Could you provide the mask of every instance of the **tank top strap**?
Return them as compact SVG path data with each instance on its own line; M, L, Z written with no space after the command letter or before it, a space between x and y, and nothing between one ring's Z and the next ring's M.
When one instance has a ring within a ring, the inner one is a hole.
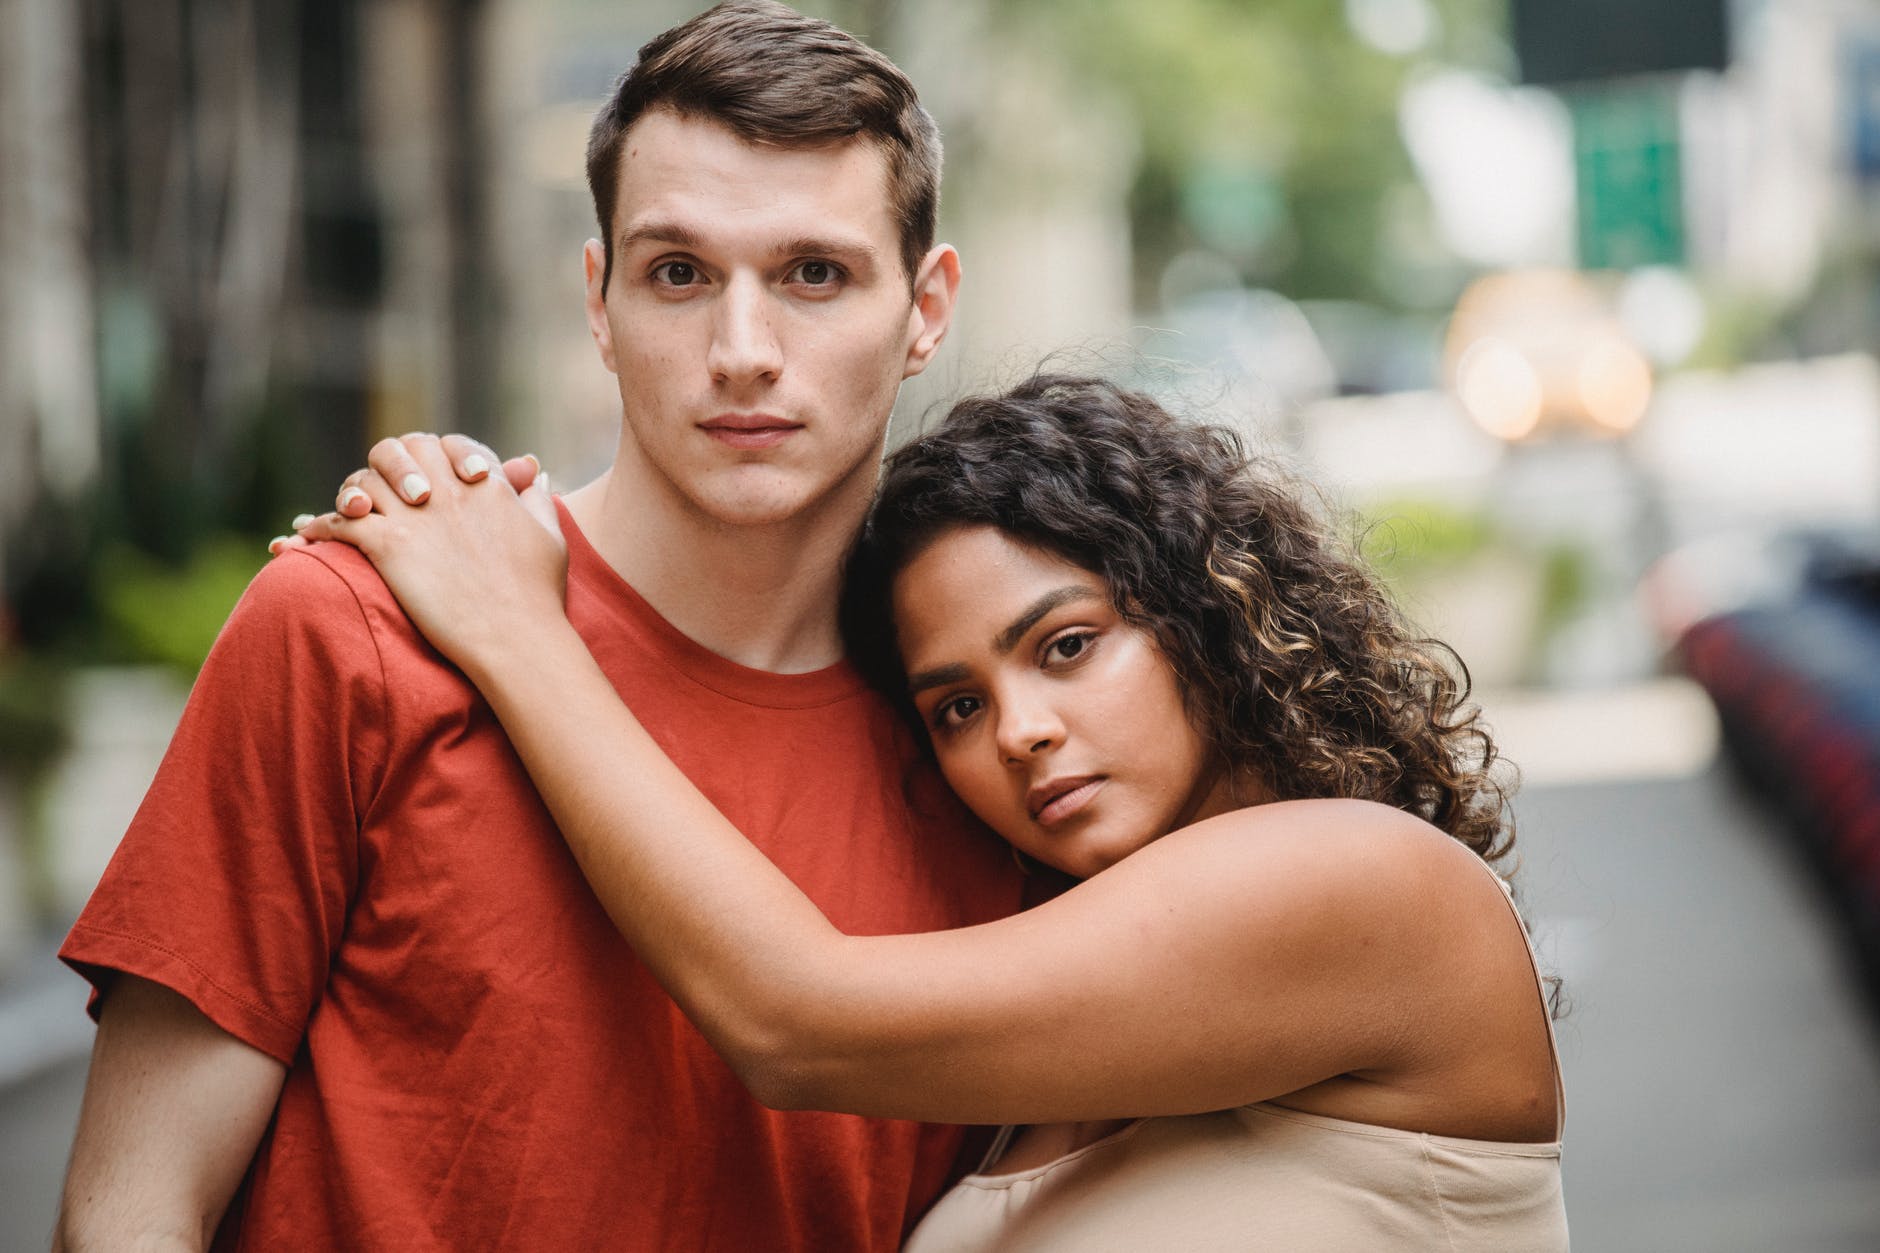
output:
M1520 929L1531 970L1535 979L1539 1003L1548 1035L1554 1089L1556 1100L1556 1141L1564 1135L1566 1107L1558 1044L1545 981L1540 971L1531 933L1526 922L1515 902L1512 885L1490 865L1478 858L1478 862L1494 881Z
M1000 1127L995 1134L982 1159L975 1173L986 1174L992 1171L999 1159L1003 1157L1017 1129L1015 1125L1008 1124Z

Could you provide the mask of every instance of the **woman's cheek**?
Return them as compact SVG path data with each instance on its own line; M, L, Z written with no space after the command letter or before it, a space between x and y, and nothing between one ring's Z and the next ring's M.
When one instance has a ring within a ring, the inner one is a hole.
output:
M994 781L987 778L983 763L974 761L969 753L954 747L938 752L942 776L948 785L969 809L987 823L996 827L1000 825L993 785Z

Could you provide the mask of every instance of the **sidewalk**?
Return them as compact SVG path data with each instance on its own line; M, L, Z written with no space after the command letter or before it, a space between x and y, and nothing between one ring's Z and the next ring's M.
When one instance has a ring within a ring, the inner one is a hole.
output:
M1542 955L1564 978L1570 1010L1558 1027L1567 1095L1564 1170L1574 1247L1604 1253L1865 1253L1880 1248L1880 1037L1812 880L1782 845L1790 836L1716 770L1690 779L1531 789L1518 803L1523 892Z

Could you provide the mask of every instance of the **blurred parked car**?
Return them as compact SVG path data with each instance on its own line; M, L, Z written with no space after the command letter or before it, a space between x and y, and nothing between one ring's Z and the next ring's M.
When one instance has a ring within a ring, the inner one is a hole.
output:
M1720 714L1726 750L1742 776L1786 812L1799 845L1819 870L1850 925L1870 990L1880 998L1880 537L1817 536L1789 538L1774 549L1789 560L1770 562L1770 552L1745 554L1789 575L1765 581L1761 594L1738 594L1736 606L1699 616L1679 632L1675 649L1687 672L1709 692ZM1681 572L1675 560L1655 574L1660 609L1692 603L1691 562Z

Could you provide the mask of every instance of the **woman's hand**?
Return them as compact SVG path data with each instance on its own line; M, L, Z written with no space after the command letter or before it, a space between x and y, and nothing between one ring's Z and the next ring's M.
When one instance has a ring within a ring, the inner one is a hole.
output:
M489 476L499 460L489 447L464 435L452 433L437 437L421 432L382 439L369 450L367 468L355 471L343 480L336 499L336 511L341 517L360 518L373 511L371 499L356 486L366 473L376 471L407 504L423 505L432 492L431 483L406 444L436 439L462 482L475 483ZM517 493L522 493L539 480L545 491L548 483L535 456L529 455L499 461L503 475ZM292 520L294 534L275 536L268 544L269 553L277 555L289 548L303 547L313 539L304 533L316 520L316 515L301 513Z
M433 645L474 678L478 671L515 662L544 627L561 620L567 553L545 477L526 458L507 464L503 475L492 473L496 459L485 448L459 436L410 435L374 446L371 468L349 475L333 513L297 520L300 541L331 539L353 544L370 558L415 624ZM400 475L401 489L395 490L386 472ZM513 483L517 476L527 485L519 495Z

